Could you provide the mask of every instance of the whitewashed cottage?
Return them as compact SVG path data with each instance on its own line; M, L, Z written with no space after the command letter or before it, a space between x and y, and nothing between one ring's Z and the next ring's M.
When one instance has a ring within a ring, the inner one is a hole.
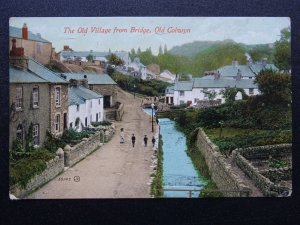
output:
M84 127L88 127L93 122L98 122L103 121L104 112L103 105L103 97L102 95L87 88L81 85L75 80L71 80L70 88L69 86L68 91L68 99L69 123L69 127L77 131L81 131Z

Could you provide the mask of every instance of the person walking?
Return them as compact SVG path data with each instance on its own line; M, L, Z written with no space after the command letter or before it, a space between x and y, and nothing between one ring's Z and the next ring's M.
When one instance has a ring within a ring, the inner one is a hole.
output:
M145 147L147 147L147 143L148 139L147 135L144 135L144 141Z
M155 137L153 135L152 142L154 148L155 145Z
M134 134L133 133L131 139L132 141L132 145L134 148L135 142L136 139Z
M124 137L124 128L121 128L120 137L120 142L121 144L124 143L125 138Z

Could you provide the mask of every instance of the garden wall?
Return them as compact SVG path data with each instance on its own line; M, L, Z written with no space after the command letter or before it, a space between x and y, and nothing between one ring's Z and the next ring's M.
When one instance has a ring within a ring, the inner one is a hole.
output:
M248 197L251 193L251 189L243 183L231 169L231 165L226 162L224 157L219 151L218 146L212 143L211 141L202 129L200 128L198 133L197 140L197 147L204 157L207 165L211 174L211 178L216 184L218 188L222 193L224 197L239 197L243 196Z
M272 157L284 157L291 153L291 149L292 145L290 144L281 144L279 145L273 145L253 147L245 148L241 148L237 149L232 152L233 159L243 172L249 176L254 182L257 187L263 192L264 196L274 197L285 191L288 191L289 187L280 186L271 181L283 180L282 179L286 180L291 179L291 168L274 169L261 171L261 172L255 167L246 159L267 159L271 156Z
M45 170L40 174L36 175L27 183L26 188L23 188L19 185L15 185L10 188L10 193L11 193L18 198L22 198L26 196L38 188L54 178L64 170L64 155L63 153L58 151L57 156L53 159L47 162L47 166Z

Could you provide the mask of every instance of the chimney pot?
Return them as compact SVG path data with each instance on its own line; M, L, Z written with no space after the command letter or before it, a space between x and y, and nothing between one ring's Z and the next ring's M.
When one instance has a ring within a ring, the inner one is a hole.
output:
M22 38L26 40L28 40L28 29L26 23L24 23L22 29Z

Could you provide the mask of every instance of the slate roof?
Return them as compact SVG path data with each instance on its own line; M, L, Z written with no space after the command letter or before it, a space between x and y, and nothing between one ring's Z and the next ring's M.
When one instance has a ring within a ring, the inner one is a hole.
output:
M278 68L273 64L266 64L265 66L261 63L256 63L254 64L253 64L250 66L253 72L257 74L262 70L265 69L271 69L277 71L278 71Z
M193 82L181 81L182 82L178 82L174 84L174 90L177 91L191 91L193 87Z
M67 83L69 82L65 80L44 66L33 59L31 58L29 58L28 63L28 70L36 74L43 79L48 81L52 83Z
M88 84L110 85L116 85L117 83L107 74L88 73L87 73L60 73L66 76L66 80L70 81L68 80L72 79L80 80L84 79L85 74L86 75L86 79L88 79Z
M93 91L89 89L79 85L80 86L72 86L68 88L68 105L75 105L82 104L86 101L85 100L93 99L97 99L102 98L104 97L100 94Z
M10 66L9 71L9 82L12 83L49 83L47 80L43 79L35 74L27 70L18 69L12 66Z
M22 38L22 28L19 28L11 26L9 28L9 36L11 37ZM31 40L40 42L51 43L51 42L41 37L41 35L32 33L31 31L28 31L28 39Z
M243 77L254 77L255 75L248 65L240 65L236 66L232 65L226 65L226 66L219 68L218 71L219 71L221 76L225 77L232 76L236 76L238 72L238 70L240 70Z
M257 85L253 83L253 79L243 79L239 80L233 79L224 78L216 79L195 78L192 80L194 80L193 87L196 88L223 88L228 87L247 88L257 88Z

